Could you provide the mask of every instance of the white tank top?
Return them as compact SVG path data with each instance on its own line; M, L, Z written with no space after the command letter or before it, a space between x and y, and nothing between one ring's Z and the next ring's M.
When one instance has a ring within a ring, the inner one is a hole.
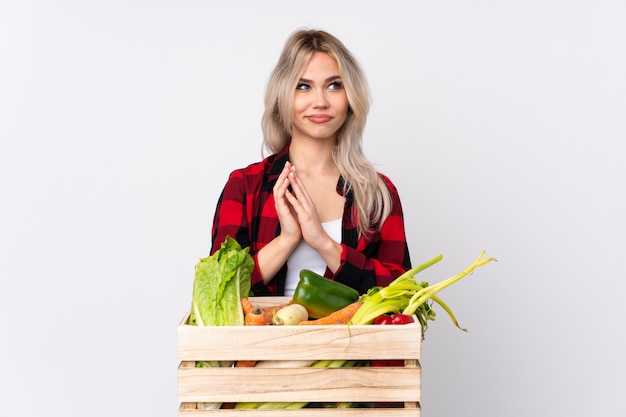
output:
M299 244L291 255L287 261L287 271L284 296L292 296L299 281L299 274L302 269L307 269L323 276L327 267L326 264L317 251L312 248L302 239ZM341 243L341 233L342 219L321 223L324 229L334 241Z

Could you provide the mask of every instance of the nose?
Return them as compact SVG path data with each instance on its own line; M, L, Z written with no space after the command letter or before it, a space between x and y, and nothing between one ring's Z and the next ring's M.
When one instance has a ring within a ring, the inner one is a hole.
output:
M326 96L326 91L323 89L318 89L314 97L313 107L318 108L325 109L329 107L329 103Z

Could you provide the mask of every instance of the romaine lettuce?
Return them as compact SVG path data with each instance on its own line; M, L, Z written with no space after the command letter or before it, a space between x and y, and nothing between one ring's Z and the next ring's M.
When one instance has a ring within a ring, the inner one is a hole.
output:
M244 325L244 316L240 298L249 296L251 284L250 278L254 265L254 261L249 253L249 248L242 248L236 240L228 236L221 245L220 249L210 256L205 258L201 258L195 269L195 276L193 288L192 305L189 321L189 325L206 326L231 326Z

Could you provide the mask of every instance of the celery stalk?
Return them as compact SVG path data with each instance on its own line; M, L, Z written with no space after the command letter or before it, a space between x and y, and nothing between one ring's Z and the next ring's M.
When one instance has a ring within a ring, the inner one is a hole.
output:
M452 311L438 296L432 294L431 299L438 304L446 311L456 327L463 331L467 332L467 329L460 327L460 326L455 316Z
M438 303L450 317L458 329L467 330L460 327L457 320L449 306L436 296L438 292L451 285L470 274L477 268L495 260L494 258L483 259L484 252L483 250L476 260L462 272L438 283L431 285L424 282L419 282L415 279L415 275L438 262L442 259L441 254L430 260L409 270L394 280L386 287L375 287L362 297L362 305L352 318L349 324L369 324L377 317L383 314L395 313L399 312L409 315L416 315L422 327L422 340L424 337L428 321L435 319L436 314L429 304Z

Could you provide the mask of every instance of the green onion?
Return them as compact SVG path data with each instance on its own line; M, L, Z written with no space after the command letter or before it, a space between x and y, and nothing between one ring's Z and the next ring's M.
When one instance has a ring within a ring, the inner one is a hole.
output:
M362 305L352 318L349 324L371 324L374 319L384 314L395 314L400 313L410 315L416 315L422 327L422 339L424 338L428 322L435 319L436 313L431 307L433 302L441 306L450 317L457 328L467 331L460 327L457 320L452 311L436 294L440 291L458 281L471 273L477 268L495 260L494 258L483 259L484 252L483 250L476 260L462 272L436 284L430 285L425 282L419 282L414 278L417 274L443 259L441 254L428 261L411 269L398 277L386 287L374 287L362 296Z

